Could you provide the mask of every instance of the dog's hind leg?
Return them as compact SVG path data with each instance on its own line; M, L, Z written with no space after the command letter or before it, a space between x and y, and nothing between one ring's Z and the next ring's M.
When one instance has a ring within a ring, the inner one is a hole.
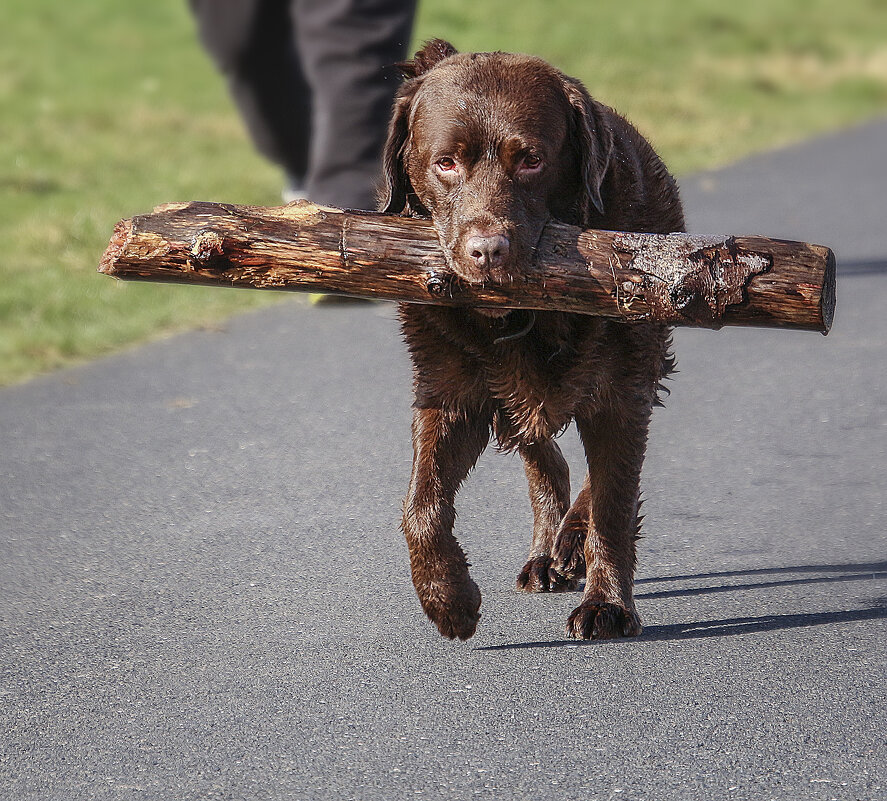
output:
M558 446L551 438L543 441L517 447L523 461L529 487L529 494L534 516L534 532L528 560L518 575L516 585L518 590L529 592L551 592L572 590L579 584L575 579L566 577L556 571L552 565L552 552L557 531L568 509L570 492L568 465L564 459Z
M587 473L579 493L558 527L552 552L553 568L564 578L573 580L578 583L579 579L584 577L586 571L584 549L590 518L590 510L591 492Z

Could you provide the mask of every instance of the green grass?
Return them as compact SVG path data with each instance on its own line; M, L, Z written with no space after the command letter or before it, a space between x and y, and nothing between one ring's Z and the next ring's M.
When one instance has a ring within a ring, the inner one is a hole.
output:
M0 47L0 383L16 382L38 373L176 330L214 323L235 311L279 300L279 294L114 282L94 272L116 219L147 211L161 202L195 199L278 204L281 176L253 152L219 77L196 42L184 0L159 0L140 4L98 0L70 5L47 0L5 0ZM647 134L677 174L730 162L745 154L860 121L887 110L887 1L876 0L744 0L743 4L713 1L547 0L545 4L499 0L424 0L417 23L416 42L435 35L450 39L461 49L498 49L537 53L585 81L595 96L622 111Z

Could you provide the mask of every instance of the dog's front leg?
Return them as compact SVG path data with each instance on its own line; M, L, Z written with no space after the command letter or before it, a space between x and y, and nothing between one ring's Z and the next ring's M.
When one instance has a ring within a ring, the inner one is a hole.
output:
M440 409L415 409L412 427L414 455L409 491L404 504L403 527L409 550L413 583L424 610L444 637L466 639L474 634L479 617L480 591L469 575L467 558L452 533L455 519L454 501L457 490L489 441L491 419L489 415L448 412Z
M601 412L590 418L577 417L576 422L585 450L589 470L586 483L589 516L584 547L586 583L582 604L569 615L566 632L576 639L602 639L641 634L642 626L634 604L633 591L638 529L639 483L645 449L650 409L639 403L635 409Z

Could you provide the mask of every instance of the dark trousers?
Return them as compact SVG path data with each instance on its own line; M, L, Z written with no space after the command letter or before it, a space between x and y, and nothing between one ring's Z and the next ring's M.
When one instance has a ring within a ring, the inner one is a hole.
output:
M190 0L202 41L229 82L229 88L258 150L285 169L291 182L302 186L308 199L341 207L375 209L375 189L388 118L400 77L393 65L406 57L417 0Z

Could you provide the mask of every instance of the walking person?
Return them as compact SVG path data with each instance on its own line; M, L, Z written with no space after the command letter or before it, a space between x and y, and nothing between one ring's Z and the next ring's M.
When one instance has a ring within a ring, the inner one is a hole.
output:
M417 0L189 0L204 45L225 77L257 150L284 169L287 177L284 201L301 197L342 208L375 209L375 192L388 119L400 76L394 65L406 58Z

